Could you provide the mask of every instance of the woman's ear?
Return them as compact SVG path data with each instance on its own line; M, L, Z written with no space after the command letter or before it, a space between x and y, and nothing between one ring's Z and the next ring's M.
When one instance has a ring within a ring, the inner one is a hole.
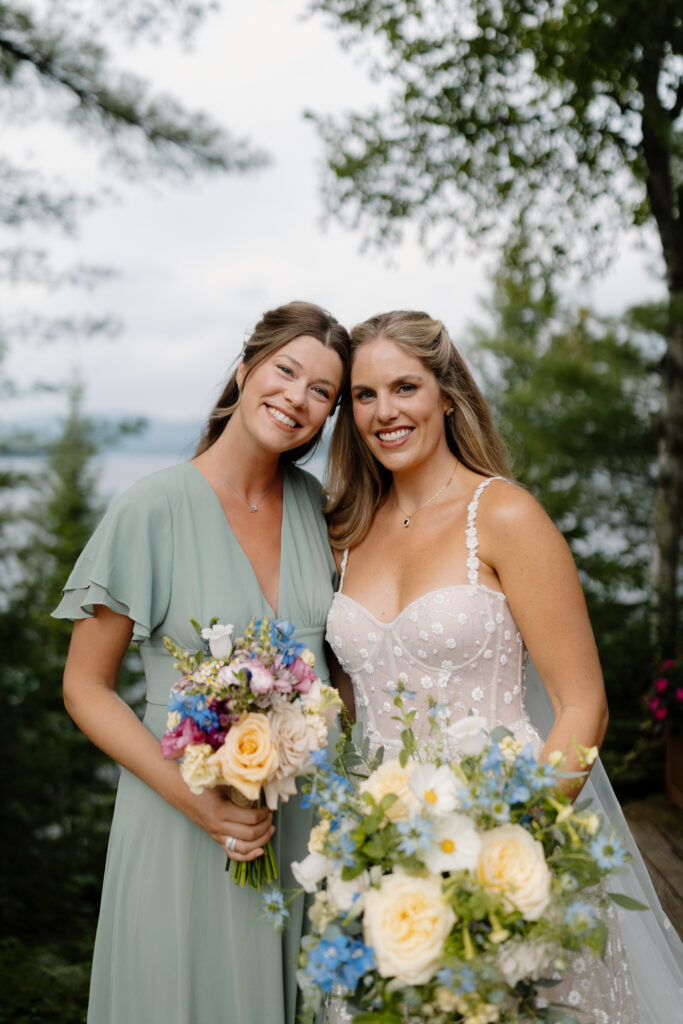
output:
M246 375L246 368L243 360L241 360L237 368L236 373L236 379L237 387L240 392Z

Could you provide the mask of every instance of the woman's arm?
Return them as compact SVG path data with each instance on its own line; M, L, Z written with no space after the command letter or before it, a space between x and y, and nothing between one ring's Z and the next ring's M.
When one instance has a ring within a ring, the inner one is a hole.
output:
M598 655L576 567L567 543L542 508L528 493L512 485L495 483L480 508L480 559L496 574L535 666L546 688L555 712L554 724L540 756L546 761L551 752L558 750L568 754L565 768L570 771L582 770L573 743L586 747L601 746L608 720L608 710ZM566 779L561 788L574 798L583 783Z
M121 663L132 637L133 621L101 605L96 605L93 617L75 622L64 675L64 700L67 711L82 731L107 754L142 780L170 804L178 809L222 846L227 836L235 836L239 841L238 849L228 855L234 860L247 861L259 856L273 831L271 812L266 808L239 808L225 797L227 790L222 787L206 790L199 796L192 794L181 777L177 762L163 758L159 742L139 720L133 711L116 693L116 680Z

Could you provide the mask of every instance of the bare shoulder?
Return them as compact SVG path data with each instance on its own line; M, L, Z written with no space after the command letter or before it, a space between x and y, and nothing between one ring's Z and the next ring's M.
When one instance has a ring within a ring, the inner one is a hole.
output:
M541 505L526 489L511 481L494 479L482 494L477 513L477 528L482 544L497 549L502 545L524 545L565 544L564 539Z

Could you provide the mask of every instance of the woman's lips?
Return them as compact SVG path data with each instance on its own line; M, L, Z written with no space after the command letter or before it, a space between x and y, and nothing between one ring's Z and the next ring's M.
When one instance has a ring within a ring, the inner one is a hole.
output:
M375 435L383 448L394 448L403 445L413 432L414 427L396 427L389 430L378 431Z

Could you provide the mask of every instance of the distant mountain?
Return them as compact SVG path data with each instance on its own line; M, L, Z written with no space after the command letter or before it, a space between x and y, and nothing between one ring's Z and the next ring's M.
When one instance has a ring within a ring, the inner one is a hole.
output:
M118 437L114 443L104 443L104 449L109 452L127 452L133 454L167 454L179 458L187 458L191 456L198 441L203 425L199 420L177 421L151 418L146 420L145 425L139 433ZM36 417L31 419L9 421L2 424L2 435L10 441L2 446L2 453L9 455L25 455L40 454L43 445L55 439L59 435L61 424L57 417ZM117 422L134 420L136 418L123 415L119 417L92 417L104 436L113 436Z

